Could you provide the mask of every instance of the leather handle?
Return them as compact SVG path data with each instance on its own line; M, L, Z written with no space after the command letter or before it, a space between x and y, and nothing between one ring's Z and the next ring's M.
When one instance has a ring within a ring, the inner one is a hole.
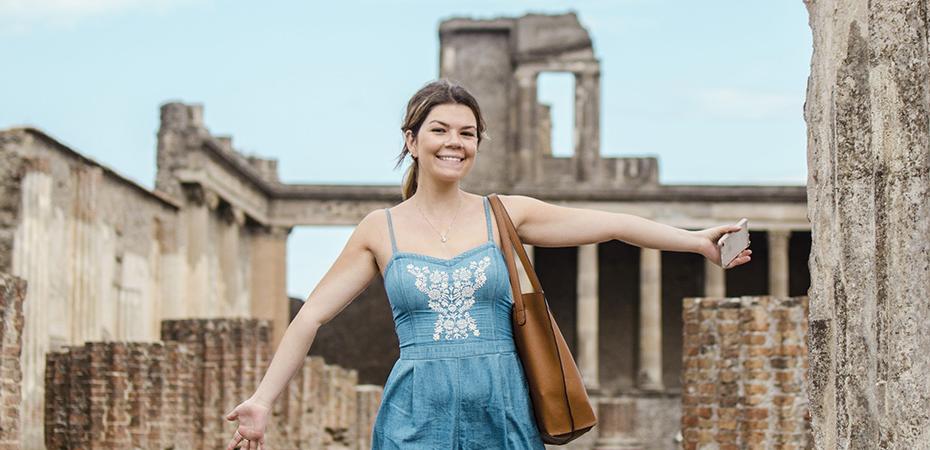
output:
M497 194L495 193L488 196L492 208L494 212L502 242L504 258L507 265L512 288L515 307L515 315L517 324L522 325L526 322L525 307L518 273L511 249L515 249L520 259L532 287L534 293L542 293L541 285L510 217Z

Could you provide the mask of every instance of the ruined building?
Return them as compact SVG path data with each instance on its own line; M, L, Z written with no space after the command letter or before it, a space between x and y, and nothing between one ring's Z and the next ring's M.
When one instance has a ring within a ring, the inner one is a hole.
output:
M725 272L697 255L642 249L617 241L574 248L530 248L534 265L592 396L633 416L636 439L653 449L676 448L680 427L683 297L806 296L810 279L807 268L811 239L804 186L691 186L658 184L659 163L654 157L610 158L599 156L600 67L589 35L573 14L487 20L451 19L440 24L440 75L461 82L478 97L495 138L483 144L482 154L464 187L474 192L530 195L552 203L634 214L690 230L751 218L753 263ZM287 237L293 226L356 225L370 210L392 206L401 200L399 186L347 186L280 183L275 161L245 156L235 150L229 137L214 136L204 127L202 106L170 102L162 106L157 153L158 170L154 192L139 186L34 128L0 130L0 272L12 273L29 283L23 309L22 364L22 431L26 449L43 447L46 355L55 350L92 341L157 341L163 321L199 318L248 318L270 320L273 346L289 320L285 267ZM382 384L398 352L390 311L380 279L375 280L357 301L320 332L312 353L324 356L326 361L357 370L360 382ZM575 145L571 158L551 154L549 109L537 101L537 78L544 72L568 72L575 76Z

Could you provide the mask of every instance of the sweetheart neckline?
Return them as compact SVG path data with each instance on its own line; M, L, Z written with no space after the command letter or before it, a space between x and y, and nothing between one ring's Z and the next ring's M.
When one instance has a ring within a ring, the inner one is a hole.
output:
M497 243L489 240L478 245L465 250L457 254L450 258L443 258L410 251L395 251L391 256L387 263L386 262L384 273L382 273L382 278L386 284L388 274L395 260L402 256L420 257L441 264L446 264L458 260L464 256L477 251L489 245L499 249Z

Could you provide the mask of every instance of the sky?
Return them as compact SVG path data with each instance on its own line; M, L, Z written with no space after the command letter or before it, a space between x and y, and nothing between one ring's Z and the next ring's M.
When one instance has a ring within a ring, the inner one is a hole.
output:
M392 169L402 144L399 128L407 99L422 85L438 76L438 24L449 17L489 18L574 11L592 36L596 56L601 60L601 153L605 156L658 156L662 184L699 184L804 185L806 177L806 130L802 112L811 54L811 34L802 0L770 2L658 0L496 1L282 1L256 2L205 0L0 0L0 54L5 55L0 75L0 128L30 125L150 189L155 179L155 143L160 105L171 100L203 104L206 126L215 134L232 135L234 146L242 152L278 159L282 182L300 183L399 184L404 169ZM352 231L350 227L300 227L293 230L288 241L288 293L305 299L338 255ZM567 74L546 74L539 79L539 99L553 106L553 145L556 155L570 155L573 80Z

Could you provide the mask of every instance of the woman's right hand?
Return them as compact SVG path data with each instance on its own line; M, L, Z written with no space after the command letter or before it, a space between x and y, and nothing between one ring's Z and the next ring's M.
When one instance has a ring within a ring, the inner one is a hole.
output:
M264 439L265 431L271 415L271 405L265 404L251 398L237 406L224 417L229 421L238 421L238 426L233 436L226 449L231 450L238 448L245 450L264 450ZM240 443L246 441L244 444Z

